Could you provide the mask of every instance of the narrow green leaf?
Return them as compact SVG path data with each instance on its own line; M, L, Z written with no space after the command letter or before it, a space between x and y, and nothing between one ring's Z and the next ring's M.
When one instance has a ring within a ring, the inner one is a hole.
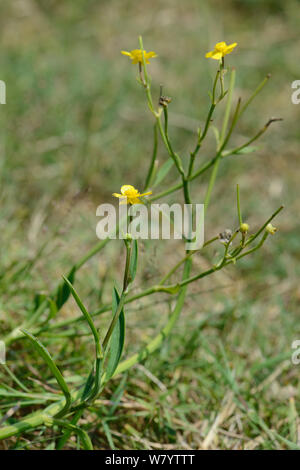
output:
M136 275L138 258L138 244L136 239L134 239L133 241L132 239L132 244L131 253L129 269L130 278L130 282L134 282L133 281Z
M94 382L94 365L87 379L82 395L81 400L84 401L85 401L90 394L92 390Z
M103 424L103 429L107 438L107 440L111 450L115 450L115 447L110 430L108 423L105 421L103 421L102 426Z
M97 397L100 391L101 385L101 381L103 365L103 359L101 358L96 358L95 365L95 366L94 387L90 393L87 397L88 401L90 401Z
M154 182L153 184L153 188L157 186L162 182L169 172L172 167L174 163L174 162L171 158L167 160L158 171Z
M48 425L53 426L53 425L57 425L62 427L75 433L78 435L81 441L84 450L93 450L93 446L89 436L85 430L76 425L71 424L66 421L59 419L49 419L49 421Z
M39 293L35 295L34 300L34 310L37 310L40 306L45 300L46 299L46 295L44 294Z
M246 154L255 152L259 149L258 148L257 146L249 146L245 147L241 149L236 153L238 154Z
M48 298L50 313L48 318L48 322L49 320L54 318L58 312L57 305L51 298Z
M220 140L220 133L217 127L215 126L211 126L211 130L212 129L216 140L217 146L219 146Z
M71 395L68 387L62 375L48 351L45 347L38 339L25 329L20 329L23 333L29 340L39 354L47 364L49 368L55 377L57 382L66 398L66 402L64 407L58 415L63 415L69 409L71 402Z
M119 363L121 356L124 344L125 332L125 321L124 310L122 309L117 322L110 339L107 355L107 359L105 371L106 380L110 379L114 373ZM112 311L113 316L117 310L120 298L115 287L113 291Z
M222 157L226 157L230 155L248 154L251 153L255 152L260 148L256 146L250 146L249 144L249 146L233 149L224 150L222 153Z
M63 284L59 285L56 295L55 300L58 309L59 309L65 304L69 297L71 292L69 286L65 281ZM74 282L76 270L76 267L74 266L71 270L66 278L63 279L68 279L68 280L72 285Z
M73 297L84 316L93 334L95 343L96 352L96 356L97 358L101 358L103 357L101 345L99 335L91 316L85 307L79 296L77 292L71 283L67 278L63 277L63 278L65 282L68 286Z

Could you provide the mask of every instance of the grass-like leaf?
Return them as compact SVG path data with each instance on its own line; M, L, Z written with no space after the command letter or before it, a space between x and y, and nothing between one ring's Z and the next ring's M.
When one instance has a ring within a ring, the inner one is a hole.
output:
M125 321L124 310L122 309L110 339L107 355L107 360L106 364L105 373L106 380L110 379L114 373L119 363L121 356L124 344L125 334ZM120 301L121 300L115 287L113 291L112 309L113 315L116 313Z
M71 395L68 387L61 373L55 363L50 354L43 344L34 336L31 333L24 329L22 329L23 334L27 337L38 353L43 359L47 364L49 368L55 377L59 386L66 398L66 402L64 407L59 414L59 416L64 415L69 408L71 403Z
M153 188L159 185L165 178L168 174L174 163L172 159L168 159L161 167L158 171L154 182L153 184Z
M73 297L84 316L93 334L95 342L96 353L96 357L98 358L102 358L103 357L101 345L99 335L91 316L85 307L79 296L77 292L67 277L63 277L64 280L70 290L71 293Z
M71 292L69 284L65 282L58 286L55 301L58 309L59 309L65 304L69 297ZM68 275L64 280L68 280L71 284L74 282L76 270L76 267L73 267L70 271Z

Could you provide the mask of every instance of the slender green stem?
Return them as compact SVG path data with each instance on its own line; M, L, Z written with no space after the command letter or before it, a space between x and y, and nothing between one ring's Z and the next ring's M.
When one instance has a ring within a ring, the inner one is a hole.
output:
M205 125L203 132L201 136L200 143L204 140L206 136L211 123L212 116L216 107L216 103L214 102L213 102L210 107L206 120Z
M255 234L250 237L249 238L245 244L245 246L246 246L253 242L265 229L270 222L283 210L284 206L280 206L267 220L263 225Z
M266 240L267 236L264 235L261 241L253 248L244 253L243 253L238 256L234 257L232 256L228 259L223 262L223 257L220 263L205 271L195 275L177 284L178 288L186 285L192 282L194 282L207 276L222 269L224 267L230 264L234 263L241 258L252 253L260 248ZM171 288L175 286L169 286Z
M61 438L60 438L56 447L57 450L61 450L69 439L72 433L72 429L68 428ZM73 426L75 426L83 414L84 413L84 409L79 409L81 410L77 410L72 419L70 424Z
M215 162L213 168L209 182L205 197L204 202L204 209L205 213L207 212L208 204L209 204L211 195L216 179L220 162L220 153L217 157Z
M189 185L189 181L186 177L182 177L183 186L184 198L185 204L192 204L191 198L190 195Z
M242 224L242 218L240 204L240 195L239 184L237 184L237 210L238 214L239 226L243 225Z
M86 431L79 427L65 421L61 419L55 419L51 417L45 417L47 418L43 421L47 426L51 426L58 425L58 426L63 427L72 432L76 433L79 437L85 450L93 450L93 446L91 441Z
M238 112L240 104L240 99L239 99L237 104L235 113L233 117L232 123L227 135L224 140L215 158L216 158L213 169L210 179L205 198L204 203L204 207L205 213L206 213L211 196L212 191L215 184L217 174L219 166L223 148L225 147L229 139L236 124L238 115Z
M156 162L158 144L157 133L157 123L155 123L154 128L154 138L153 151L151 160L150 165L146 179L144 190L146 191L152 183L155 170L155 166Z
M219 236L215 236L217 237L214 237L208 241L204 243L203 247L201 249L193 251L190 252L175 265L161 280L159 283L159 286L164 284L179 268L184 262L192 256L200 251L205 247L217 240L219 239Z
M148 102L148 105L150 110L154 116L157 116L157 114L153 107L153 103L151 91L151 87L149 78L147 70L147 66L145 58L143 44L142 38L140 35L139 38L140 48L142 52L142 67L143 65L144 76L143 85L146 91L147 98Z
M215 184L216 178L218 171L222 151L229 139L234 127L238 110L238 106L234 117L231 127L226 137L225 136L226 131L230 114L232 101L232 97L235 81L235 71L234 68L231 72L229 88L226 106L219 143L216 156L215 156L213 164L213 168L209 182L204 201L204 210L206 214L212 191Z
M272 118L268 120L268 121L263 127L263 128L259 130L255 136L250 139L245 143L233 149L229 150L226 152L222 152L222 156L226 157L229 155L233 155L237 154L242 150L250 145L264 134L268 128L272 123L277 122L283 120L280 118Z
M161 122L161 118L160 116L156 116L157 123L161 136L166 148L176 167L178 171L181 175L184 175L184 171L183 169L181 160L179 156L174 152L166 135Z
M149 202L152 202L168 195L182 188L183 186L183 182L181 182L159 193L154 195L150 198L149 197ZM216 156L215 156L205 164L192 175L190 176L189 180L191 181L195 179L209 169L214 164L216 160Z
M271 76L269 73L257 87L253 93L245 103L241 109L239 115L240 118L250 104L254 99L260 92L264 87L270 78Z
M232 102L233 88L234 90L235 80L236 74L235 69L232 69L230 77L229 89L228 90L227 101L221 130L220 137L220 145L221 147L224 141L227 128L229 120Z
M2 366L10 376L22 390L26 392L29 392L29 390L15 375L9 368L6 364L2 364Z
M220 80L220 84L221 92L220 99L222 99L223 98L225 93L224 92L224 79L225 67L224 58L223 56L220 62L220 76L219 74Z
M127 290L130 280L130 275L129 271L131 258L132 248L132 240L125 240L126 252L126 259L124 275L123 284L123 288L117 308L109 327L103 342L103 346L104 350L107 348L109 341L115 327L124 305L128 289Z
M196 146L193 152L190 153L190 159L188 173L188 180L191 177L193 169L195 158L197 154L201 147L202 143L206 136L211 123L213 114L216 107L216 97L215 99L216 88L217 82L220 75L220 70L218 69L213 85L213 89L211 97L212 102L211 103L207 117L205 122L204 129L202 133L201 134L200 129L198 133L198 138Z
M225 264L227 260L228 252L231 244L239 232L239 229L237 229L232 235L227 243L226 243L223 257L219 264L217 265L219 270L221 268L225 265Z

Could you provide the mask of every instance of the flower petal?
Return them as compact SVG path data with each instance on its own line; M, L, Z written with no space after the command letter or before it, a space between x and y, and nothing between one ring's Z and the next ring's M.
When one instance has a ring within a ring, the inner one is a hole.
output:
M141 202L139 198L130 198L130 202L132 205L135 204L143 204L142 201Z
M227 54L231 53L233 49L237 46L237 43L232 43L232 44L227 46L226 50L226 54Z
M153 58L157 57L157 54L153 51L151 51L147 53L145 51L145 57L149 58Z
M215 48L216 49L223 49L227 47L226 42L223 41L221 42L216 43Z
M218 52L214 51L211 56L212 59L219 60L221 59L223 55L222 52Z
M129 185L122 185L121 189L121 193L124 195L126 191L133 191L137 192L137 190L133 187L135 186Z

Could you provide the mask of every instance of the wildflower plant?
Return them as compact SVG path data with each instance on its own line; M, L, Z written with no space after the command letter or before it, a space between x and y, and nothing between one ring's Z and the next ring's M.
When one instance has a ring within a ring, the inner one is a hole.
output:
M184 307L189 285L217 272L260 249L270 234L274 235L277 229L270 223L282 209L282 205L257 228L253 229L242 216L239 185L236 189L236 226L212 237L198 250L188 251L182 250L182 257L158 283L135 294L130 293L137 273L138 259L138 241L128 232L124 237L124 248L126 256L121 291L114 286L110 305L101 304L97 311L90 312L74 286L77 273L86 262L101 252L110 241L110 237L99 242L73 266L54 291L40 301L33 312L6 336L5 341L8 350L17 341L28 341L48 367L56 381L61 393L59 399L56 393L48 392L44 400L39 399L37 409L11 424L3 425L0 429L0 440L38 428L45 429L49 427L61 431L55 447L62 449L67 443L71 434L77 434L84 449L92 449L91 438L79 424L81 418L92 407L96 407L96 401L110 380L123 373L158 349L169 334ZM185 204L194 204L191 194L191 187L201 175L207 175L207 181L204 208L206 216L216 182L220 165L234 155L241 155L252 151L251 145L262 136L276 119L272 118L253 136L237 147L229 148L230 141L237 125L249 106L271 77L265 77L245 103L239 98L235 104L233 95L236 75L235 68L227 69L224 58L234 51L237 44L217 43L212 51L207 53L206 58L217 60L215 76L210 93L210 104L204 126L198 129L195 144L188 157L179 155L169 137L169 105L172 99L162 95L162 88L158 98L154 99L147 67L158 54L145 51L140 36L139 48L128 52L122 51L138 68L138 80L145 92L146 101L154 121L154 138L153 153L149 161L149 168L142 193L130 184L123 184L120 193L112 194L122 202L131 205L143 203L148 204L174 193L182 192ZM176 299L175 305L162 330L135 354L122 360L125 334L126 306L146 296L155 295L161 292L168 294ZM72 389L47 348L47 337L65 330L83 321L88 326L94 346L94 357L89 358L90 375L81 378L80 386ZM221 129L215 132L216 140L215 154L202 165L197 158L210 129L217 107L222 101L226 102ZM221 242L223 251L218 260L213 262L207 270L198 272L193 269L193 258L196 253ZM75 299L80 314L74 318L57 320L59 313L71 295ZM15 377L23 391L11 394L6 390L6 396L11 397L12 403L22 396L22 407L26 409L32 402L33 394ZM177 179L174 183L158 192L153 190L163 183L172 168L176 169ZM166 161L159 167L157 157L157 144L159 135L164 145L167 156ZM105 312L112 312L106 331L99 331L97 324L98 317ZM181 271L181 279L175 283L170 283L170 277Z

